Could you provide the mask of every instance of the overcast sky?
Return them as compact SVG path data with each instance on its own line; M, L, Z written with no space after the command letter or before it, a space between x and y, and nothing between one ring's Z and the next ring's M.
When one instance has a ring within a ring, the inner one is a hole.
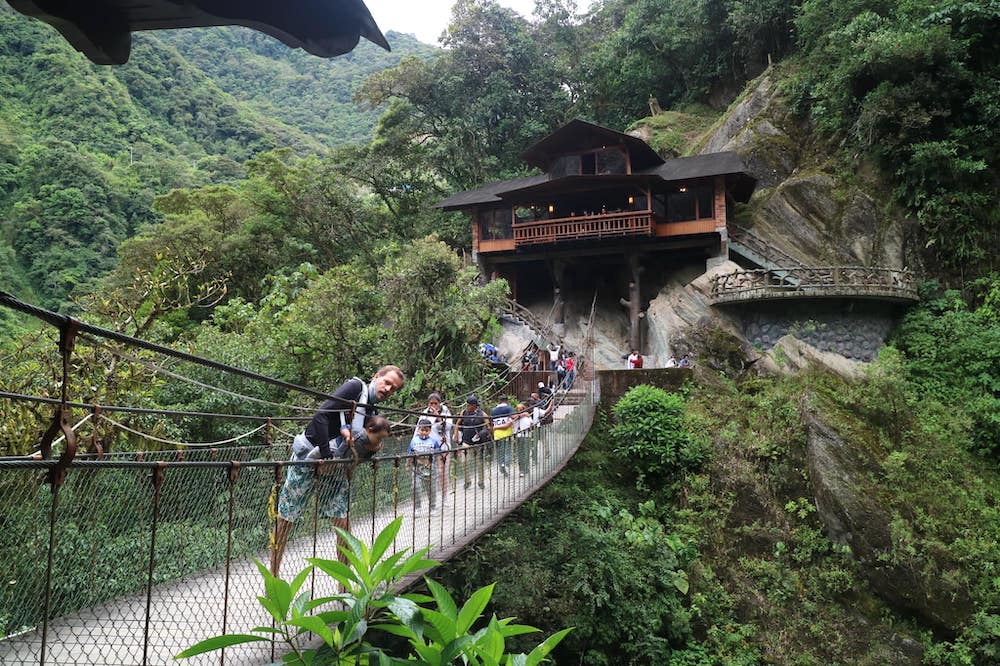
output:
M366 4L383 33L393 30L404 33L415 34L418 39L429 44L438 45L438 38L448 25L454 0L365 0ZM498 0L499 4L513 9L529 19L534 8L534 0Z

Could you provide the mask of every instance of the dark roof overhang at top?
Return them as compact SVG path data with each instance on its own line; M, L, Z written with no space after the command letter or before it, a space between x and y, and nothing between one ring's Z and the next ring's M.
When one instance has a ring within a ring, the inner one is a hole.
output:
M667 161L656 167L644 170L642 174L655 175L666 181L680 181L722 175L727 176L727 184L736 201L747 202L756 187L756 179L748 174L741 157L735 152L727 151L673 159Z
M547 174L526 177L492 182L483 187L458 193L439 202L431 207L446 210L459 210L481 205L495 204L502 203L500 194L549 181Z
M562 195L580 192L591 192L609 189L618 189L631 186L636 187L646 187L656 182L663 182L655 175L585 175L569 176L553 180L546 180L535 184L531 184L515 189L508 189L496 195L502 200L514 202L528 200L532 197Z
M525 150L520 156L525 162L547 172L553 160L562 155L615 145L625 146L629 152L633 171L643 169L663 163L663 159L646 143L639 138L605 127L579 119L575 119L550 134Z
M659 165L628 175L580 175L551 179L545 174L509 180L495 181L477 189L458 193L438 203L432 207L447 210L461 210L483 205L494 205L503 203L505 199L521 199L527 195L547 195L577 191L593 190L632 184L653 185L660 183L683 181L716 176L725 176L729 190L737 201L747 202L754 191L756 180L748 174L740 156L734 152L722 152L668 160Z
M131 47L131 33L140 30L236 25L252 28L273 36L292 48L301 48L317 56L330 57L351 51L362 36L389 51L389 46L362 0L185 0L6 0L15 10L53 25L76 49L98 64L124 64L128 59Z

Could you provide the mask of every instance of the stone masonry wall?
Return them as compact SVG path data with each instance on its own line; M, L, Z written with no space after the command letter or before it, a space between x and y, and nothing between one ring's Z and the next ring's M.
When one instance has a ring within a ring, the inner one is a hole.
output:
M770 350L782 336L790 334L822 351L834 352L850 359L861 361L873 361L900 316L895 308L883 303L847 302L839 300L806 302L796 301L758 303L741 311L740 316L744 337L753 345L763 351Z

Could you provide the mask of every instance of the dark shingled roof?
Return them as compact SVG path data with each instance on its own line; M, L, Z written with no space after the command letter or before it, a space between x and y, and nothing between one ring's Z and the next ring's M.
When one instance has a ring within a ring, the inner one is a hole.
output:
M431 207L447 210L458 210L480 204L497 203L501 201L498 194L527 187L548 181L549 179L547 174L531 176L492 182L478 189L461 192L439 202Z
M560 155L580 150L596 149L608 145L621 145L626 147L629 151L634 169L644 168L662 163L663 159L647 144L641 139L600 125L579 119L574 119L529 147L521 155L522 159L530 165L547 171L552 161Z
M577 187L580 182L593 181L595 185L605 179L619 181L624 178L639 176L658 178L664 181L680 181L722 175L728 176L737 200L746 201L751 195L756 181L746 173L746 168L740 156L734 152L721 152L689 157L671 159L658 166L635 172L632 176L611 175L607 176L570 176L550 181L547 174L516 179L495 181L477 189L458 193L440 202L432 207L448 210L457 210L483 204L493 204L501 202L504 194L550 182L553 188L564 182L569 186Z
M273 36L291 47L301 48L317 56L330 57L351 51L362 36L389 51L389 46L362 0L196 0L6 0L14 9L52 25L79 51L98 64L124 64L130 55L131 32L141 30L236 25L246 26Z
M664 181L673 181L728 174L744 173L746 168L738 154L734 152L719 152L695 156L671 159L658 166L644 170L638 173L660 176Z

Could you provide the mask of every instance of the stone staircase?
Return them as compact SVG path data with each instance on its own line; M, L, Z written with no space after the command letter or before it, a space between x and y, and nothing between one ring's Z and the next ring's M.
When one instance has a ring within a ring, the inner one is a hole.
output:
M805 265L762 238L749 229L733 224L728 225L729 239L728 245L730 254L736 254L757 266L773 271L775 276L783 279L790 285L797 285L798 281L780 269L805 268Z

